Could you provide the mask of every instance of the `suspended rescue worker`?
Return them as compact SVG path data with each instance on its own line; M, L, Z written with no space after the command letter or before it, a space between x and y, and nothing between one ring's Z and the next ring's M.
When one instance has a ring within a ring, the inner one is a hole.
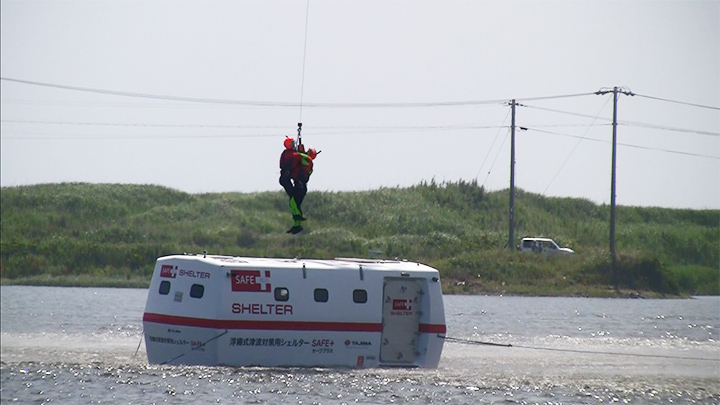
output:
M281 153L279 165L280 165L280 175L279 182L286 192L289 198L289 204L294 222L295 226L288 231L288 233L297 233L303 229L299 225L299 221L304 219L295 198L298 193L300 165L301 158L298 154L296 144L293 138L287 137L284 142L285 150Z
M293 166L295 166L295 162L298 158L294 139L290 137L286 137L284 144L285 150L281 153L280 160L280 174L279 183L282 185L289 197L294 196L294 186L292 180L292 174Z
M284 143L285 149L282 153L280 159L280 177L279 181L288 195L289 199L289 204L293 220L293 227L286 232L296 234L302 231L301 221L307 220L302 213L301 205L307 192L307 183L313 170L313 160L319 152L312 148L305 154L304 144L296 145L294 138L286 137Z
M304 151L304 145L300 144L298 154L299 158L299 164L298 177L295 182L296 186L296 192L294 196L294 199L301 214L299 220L301 221L306 219L302 217L302 203L307 193L307 184L313 171L313 161L318 153L314 148L310 148L306 154ZM295 225L299 226L299 222Z

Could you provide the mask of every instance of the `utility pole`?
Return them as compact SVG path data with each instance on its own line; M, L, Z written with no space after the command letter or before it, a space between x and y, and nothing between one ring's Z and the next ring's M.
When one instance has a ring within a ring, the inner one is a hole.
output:
M514 195L515 191L514 186L514 177L515 155L515 114L516 100L512 98L511 103L511 147L510 170L510 186L509 209L509 231L508 246L510 250L514 249Z
M610 224L610 242L609 240L612 263L613 281L617 290L618 287L617 258L615 240L615 223L616 193L616 166L617 132L617 97L618 87L613 87L613 118L612 155L611 182L611 201Z
M611 180L611 200L610 223L610 239L609 244L612 263L612 276L615 287L617 290L619 280L617 266L617 259L615 239L615 225L616 217L615 213L616 203L616 162L617 140L617 109L618 93L632 96L634 94L628 90L621 89L617 87L613 87L612 91L613 95L613 116L612 157ZM595 93L600 95L609 93L611 91L602 89Z

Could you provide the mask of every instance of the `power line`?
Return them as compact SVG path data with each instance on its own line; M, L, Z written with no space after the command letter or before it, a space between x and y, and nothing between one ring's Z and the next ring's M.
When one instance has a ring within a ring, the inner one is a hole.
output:
M231 129L286 129L288 126L280 125L238 125L200 124L163 124L141 123L99 122L67 121L14 120L6 120L2 119L0 123L16 124L84 126L125 127L173 128L208 128ZM416 130L420 131L431 130L466 130L489 129L499 129L506 128L505 121L500 125L412 125L408 126L398 125L378 125L374 126L360 125L328 126L318 125L313 127L318 130L329 129L339 129L356 131L359 130L375 130L379 131L386 130L392 131L399 130ZM536 124L530 126L537 127L585 127L585 124Z
M497 153L495 157L482 184L482 186L484 186L488 179L491 172L499 156L501 151L504 144L504 143L510 135L510 131L507 131L505 136L502 141L497 151ZM493 144L495 143L494 141Z
M594 120L599 119L608 121L612 121L607 118L599 117L587 114L572 112L549 108L545 107L541 107L524 104L517 104L518 106L532 109L536 109L546 111L552 112L569 115L577 116L585 118L589 118Z
M629 144L618 142L617 144L622 146L649 150L660 151L664 152L684 155L714 159L720 160L720 156L705 155L701 154L671 150L667 149L650 147L637 145ZM575 135L565 134L549 131L542 130L535 128L526 128L531 131L539 132L549 134L582 139L592 141L604 143L611 143L608 141L599 139L589 138L581 136Z
M194 135L157 135L153 136L141 135L105 135L101 136L93 135L63 135L59 136L47 135L35 135L23 136L3 135L1 140L91 140L128 140L132 139L139 140L154 140L177 139L203 139L224 138L228 139L239 138L270 138L282 136L282 134L253 134L239 135L236 134L232 135L206 135L202 136Z
M674 100L644 95L638 94L633 94L636 96L655 100L673 103L686 105L696 107L716 110L720 110L720 107L717 107L697 104Z
M503 121L502 125L499 129L482 163L475 178L476 180L485 164L501 132L501 128L505 128L505 124L509 115L510 115L510 111L509 109ZM491 167L485 179L482 183L483 187L488 178L492 169L492 167Z
M499 129L475 178L477 178L488 159L502 129L507 127L504 122L500 125L494 125L400 126L318 126L314 136L335 136L365 134L437 131L455 131L489 129ZM279 133L267 134L198 135L120 135L114 136L78 135L62 135L58 136L44 135L14 136L19 132L10 133L6 130L2 137L3 140L63 140L86 139L106 140L115 139L200 139L223 138L249 138L276 137L284 135ZM41 124L60 125L101 126L164 128L198 128L221 129L269 129L274 130L285 129L285 126L234 125L180 124L152 124L118 123L78 122L5 120L0 120L4 123ZM548 134L598 142L609 143L608 141L577 135L567 134L540 129L541 125L520 127L527 130ZM720 157L623 143L617 143L623 146L707 158L720 159ZM497 154L488 173L489 175L497 159ZM560 125L546 125L551 127Z
M720 133L715 132L694 130L675 127L665 126L645 123L628 121L619 121L618 125L641 127L670 131L678 132L691 133L701 135L705 135L709 136L720 137Z
M30 124L53 125L103 126L136 127L157 127L180 128L216 128L239 129L283 129L287 126L269 125L228 125L206 124L157 124L135 123L99 122L61 121L16 120L0 120L3 123ZM420 126L416 125L410 126L387 125L381 126L321 126L314 126L318 129L334 129L361 130L365 129L380 130L464 130L504 128L504 125L434 125Z
M77 134L65 135L50 135L3 131L2 140L35 140L40 139L53 140L76 139L95 139L99 140L112 139L199 139L222 138L242 138L275 137L281 136L286 133L258 134L241 134L219 135L215 134L207 135L194 134L190 135L154 135L150 134L136 135L81 135ZM380 134L384 135L414 132L449 131L466 131L471 130L505 128L505 126L491 125L487 126L388 126L384 127L380 126L355 127L345 126L331 126L321 127L312 134L315 136L352 136L360 134ZM196 128L221 129L270 129L274 130L286 128L282 126L182 126L148 125L147 128L164 127ZM138 123L139 127L145 126ZM122 127L129 127L121 124Z
M287 132L267 134L237 134L221 135L217 134L203 135L191 134L193 135L154 135L150 134L138 135L57 135L30 134L19 132L11 132L5 131L2 136L2 140L36 140L41 139L52 140L75 139L200 139L223 138L247 138L270 137L279 137L285 135ZM313 136L323 137L324 136L352 136L362 134L366 134L370 135L377 134L384 135L406 133L411 132L450 131L464 131L477 129L478 128L450 127L443 128L431 127L397 127L393 128L366 128L366 130L359 130L356 128L338 128L345 131L317 131L313 132ZM487 129L502 128L506 127L491 126ZM259 129L257 128L246 128L249 129Z
M707 131L703 131L690 129L645 123L632 121L618 121L619 125L643 127L662 130L678 132L691 133L700 135L715 136L720 136L720 133ZM564 114L594 119L593 120L613 121L608 118L594 116L585 114L542 107L523 104L518 104L518 106Z
M440 102L408 102L386 103L305 103L241 100L219 99L163 95L129 92L73 86L31 81L1 77L0 80L31 85L94 93L119 96L141 98L156 99L174 101L202 103L241 105L263 107L293 107L342 108L400 108L433 107L460 106L501 104L507 100L475 100Z
M0 77L1 80L25 84L70 90L129 97L159 99L163 100L223 104L233 104L266 107L299 107L350 108L388 108L421 107L463 106L472 105L503 104L509 100L507 99L454 101L440 102L409 102L387 103L303 103L303 89L301 89L301 99L299 103L285 102L255 101L203 98L128 92L49 83L17 79L4 77ZM533 101L576 97L593 95L596 93L580 93L574 94L522 98L517 100L526 100ZM303 60L303 80L304 82L305 59L304 55ZM307 42L307 25L306 27L305 41Z
M192 102L223 104L235 104L261 106L273 106L296 107L300 104L294 103L262 102L263 101L245 101L217 99L186 97L128 92L73 86L57 84L31 81L0 77L1 80L31 85L77 91L129 97L157 99L166 100Z
M595 95L595 91L591 93L582 93L565 95L549 96L540 97L526 98L518 98L514 99L517 101L525 101L548 100L553 99L568 98L579 97L584 96Z
M141 123L95 122L63 121L48 121L26 120L0 120L3 123L28 124L53 125L65 125L88 126L107 126L130 127L150 127L155 128L159 127L172 128L216 128L239 129L261 129L265 128L270 129L282 129L287 127L285 126L271 126L249 125L228 125L206 124L153 124Z
M617 143L620 145L633 148L665 152L669 153L678 154L697 157L701 157L713 159L720 160L720 156L713 156L687 152L678 151L660 148L642 146L638 145L627 144L621 143Z
M204 103L246 105L264 107L303 107L346 108L417 107L429 107L498 104L506 103L509 99L480 100L474 100L439 102L427 102L369 103L302 103L302 89L301 92L301 103L251 100L238 100L162 95L101 89L67 85L33 81L4 77L0 77L0 80L24 84L78 91L129 97L157 99L165 100ZM596 92L521 98L515 98L519 101L531 101L578 97L592 95L600 95L608 92L601 90ZM715 110L720 110L720 107L710 106L627 92L629 95L662 101ZM303 73L304 71L305 56L303 62ZM306 38L307 36L307 21L306 23Z
M156 102L139 103L123 101L70 101L66 100L62 101L36 100L7 100L3 99L2 104L9 104L48 106L106 108L116 107L127 108L139 108L143 109L152 108L165 109L174 108L194 109L203 108L237 108L231 104L206 104L202 105L186 103L175 103L171 104L160 101ZM267 107L247 106L250 108L269 108Z
M608 99L598 112L598 113L591 123L588 125L582 138L577 141L571 152L570 152L565 160L551 180L550 182L543 192L543 196L553 183L574 153L593 125L607 105L609 101Z

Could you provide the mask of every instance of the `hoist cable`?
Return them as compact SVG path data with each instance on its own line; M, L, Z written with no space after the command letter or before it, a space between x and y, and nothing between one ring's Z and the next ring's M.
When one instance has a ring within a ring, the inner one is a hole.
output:
M309 11L309 6L310 0L307 0L306 7L305 33L304 37L303 56L302 68L301 83L300 99L299 108L299 115L297 133L297 146L302 145L301 130L302 132L302 112L303 108L304 88L304 82L306 62L307 46L308 29Z
M307 0L306 13L305 27L304 44L303 54L302 71L301 85L300 98L300 104L299 109L300 109L298 129L298 137L300 137L301 126L302 118L302 112L304 92L304 82L306 61L307 45L308 29L309 9L309 5L310 1Z

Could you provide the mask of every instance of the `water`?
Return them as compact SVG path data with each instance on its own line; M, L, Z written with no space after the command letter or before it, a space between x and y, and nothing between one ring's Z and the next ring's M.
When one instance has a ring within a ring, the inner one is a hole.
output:
M685 300L647 300L478 296L445 296L447 335L467 343L446 342L439 369L304 369L149 366L141 339L141 319L148 290L139 289L64 288L5 286L0 287L1 372L0 397L1 402L90 404L95 403L141 404L159 403L346 404L409 403L441 404L512 403L592 404L613 402L639 404L689 403L720 404L720 297L701 297ZM471 340L513 345L505 347L471 344Z

